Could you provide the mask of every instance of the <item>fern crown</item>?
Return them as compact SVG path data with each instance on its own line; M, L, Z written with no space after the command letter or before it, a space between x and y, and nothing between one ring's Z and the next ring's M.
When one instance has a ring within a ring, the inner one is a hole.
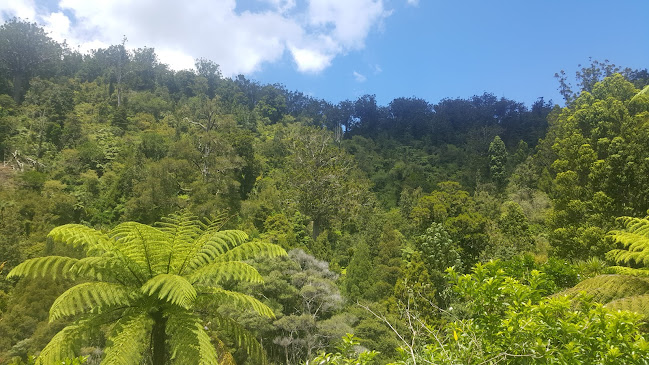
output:
M188 212L170 216L154 226L131 222L122 223L106 233L79 224L70 224L55 228L47 236L55 242L83 248L87 257L79 259L61 256L50 256L31 259L20 264L9 273L8 277L43 277L48 276L73 280L78 283L59 296L50 309L50 320L75 316L76 320L57 334L41 353L36 363L47 364L74 356L79 344L93 328L111 323L111 333L102 364L132 364L134 359L144 357L151 348L150 335L156 323L163 323L166 327L168 353L172 363L185 363L188 356L202 364L217 364L218 355L202 322L192 309L199 298L213 299L216 303L231 302L251 309L264 316L273 317L272 310L254 297L224 289L222 284L233 281L262 282L262 278L255 268L243 261L260 256L273 257L287 254L282 248L270 243L250 241L244 232L235 230L220 230L220 222L202 222ZM232 321L218 315L215 323L227 326L246 347L263 361L263 353L248 333Z

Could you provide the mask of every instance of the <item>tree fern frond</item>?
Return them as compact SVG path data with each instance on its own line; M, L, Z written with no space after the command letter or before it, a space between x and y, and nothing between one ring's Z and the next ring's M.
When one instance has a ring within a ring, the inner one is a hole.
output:
M251 359L253 363L263 365L268 363L265 351L259 342L252 333L248 331L238 323L232 319L221 315L217 313L212 319L212 323L218 332L224 333L232 336L238 348L246 350L245 351Z
M104 308L118 306L126 306L132 301L130 289L120 284L101 282L87 282L75 286L69 289L62 294L55 300L50 309L50 321L66 316L73 315L97 308Z
M281 247L275 244L258 241L254 241L245 243L226 252L218 257L216 261L240 261L250 259L257 257L262 257L269 258L287 255L286 251Z
M201 266L206 265L214 261L220 255L243 244L248 239L248 235L244 232L235 230L227 230L229 231L207 232L200 237L195 243L186 262L183 266L189 265L189 269L193 270Z
M69 278L72 277L71 268L80 260L62 256L47 256L30 259L23 262L9 272L8 277L42 277L49 276L55 279L59 277Z
M168 313L168 319L166 332L168 337L171 351L171 357L172 363L182 365L187 363L188 359L194 359L193 363L210 365L214 364L218 364L218 356L212 344L199 319L192 314L187 312L177 312Z
M228 261L224 262L216 262L200 268L188 276L190 282L208 285L220 284L226 281L231 280L259 283L263 283L263 278L255 268L250 265L243 262L235 261Z
M98 256L92 256L80 259L70 269L72 277L96 281L118 282L124 284L134 284L136 283L135 279L126 268L123 261L116 257Z
M200 288L200 294L206 294L215 298L219 303L229 302L233 302L241 306L245 306L253 310L259 314L271 318L275 318L274 314L271 308L255 298L249 295L241 293L218 288L212 287Z
M198 365L218 365L218 356L209 336L206 332L203 327L200 323L196 323L196 331L198 339L199 357Z
M55 335L40 353L36 361L36 365L47 365L54 364L63 360L76 357L79 347L79 342L86 332L86 327L82 324L77 324L75 323L64 328Z
M115 241L115 248L127 258L138 265L140 274L144 273L146 279L151 278L157 274L166 273L167 261L170 249L169 240L169 235L158 229L147 225L135 222L126 222L120 224L109 232L109 237Z
M155 294L158 299L180 306L184 308L189 308L193 303L196 298L197 293L192 284L185 278L177 275L169 274L161 274L152 278L143 285L141 289L142 293L152 296Z
M112 245L112 243L107 235L95 229L79 224L68 224L54 228L48 235L48 237L56 242L61 242L76 247L81 246L84 248L87 255L97 255L109 250Z
M205 231L210 232L220 231L229 219L229 217L227 213L222 212L215 215L208 219L207 217L205 220L206 226Z
M147 313L139 313L139 314L122 318L116 325L114 329L115 335L109 338L110 344L105 350L105 357L101 365L130 365L135 363L139 363L140 358L149 345L148 340L149 334L153 325L153 321Z
M634 263L649 266L649 220L646 218L621 217L617 219L624 227L624 229L618 230L612 230L607 235L623 247L609 251L606 257L620 264L629 264Z
M202 235L206 225L199 221L197 217L187 211L176 214L173 214L163 219L163 221L156 224L162 232L164 232L170 237L169 242L169 251L166 259L167 265L166 273L178 273L182 264L191 253L195 241Z
M604 304L612 301L633 295L649 294L649 279L639 277L624 275L600 275L581 282L574 287L556 294L555 296L563 295L574 296L582 292L592 295L594 300Z
M638 313L643 315L647 320L649 317L649 294L644 294L642 295L636 295L622 298L612 301L605 305L608 308L618 310L625 310Z
M643 234L637 232L617 231L611 231L608 235L616 241L620 243L630 251L641 251L646 250L649 246L649 237Z
M645 269L637 269L628 267L620 266L613 266L605 268L605 272L609 274L614 274L634 276L643 277L649 277L649 270Z

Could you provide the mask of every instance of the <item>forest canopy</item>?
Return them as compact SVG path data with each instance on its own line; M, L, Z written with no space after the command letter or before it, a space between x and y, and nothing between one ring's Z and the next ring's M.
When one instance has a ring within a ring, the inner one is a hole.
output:
M84 54L52 39L39 25L14 18L0 26L0 203L0 364L112 363L114 359L146 364L416 364L553 363L643 364L649 355L648 317L649 111L649 77L646 69L626 69L601 60L577 70L573 81L563 70L557 76L565 107L540 98L531 105L486 93L468 98L447 98L434 103L414 97L402 97L380 106L374 94L334 104L276 84L262 84L242 76L224 78L216 61L197 58L194 69L175 71L159 60L153 48L127 49L125 42ZM137 345L125 346L127 338L139 338ZM80 341L63 342L74 331Z

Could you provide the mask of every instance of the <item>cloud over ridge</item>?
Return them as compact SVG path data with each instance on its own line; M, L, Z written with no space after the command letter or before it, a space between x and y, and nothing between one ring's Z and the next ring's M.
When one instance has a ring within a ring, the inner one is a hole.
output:
M390 13L386 8L383 0L255 0L246 2L247 9L238 0L197 0L181 2L174 0L104 0L100 2L81 0L59 0L56 9L47 9L45 5L33 0L15 0L0 6L0 17L3 21L15 16L41 23L54 39L67 42L83 52L121 42L123 36L128 37L128 48L154 47L161 60L175 69L193 68L193 59L203 57L213 60L220 65L224 74L229 76L241 73L250 73L260 70L265 63L278 62L289 54L299 72L318 73L329 67L337 56L363 48L367 37Z

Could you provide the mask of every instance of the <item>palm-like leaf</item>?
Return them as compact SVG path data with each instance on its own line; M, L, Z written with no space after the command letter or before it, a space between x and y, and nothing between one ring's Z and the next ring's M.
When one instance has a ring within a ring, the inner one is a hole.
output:
M272 310L257 299L241 293L225 290L221 285L233 281L261 282L262 278L255 268L241 261L260 256L274 257L287 254L280 246L261 242L246 242L248 236L242 231L217 231L224 220L202 222L188 212L169 216L155 227L133 222L126 222L105 233L80 225L66 225L53 229L48 237L57 243L84 248L87 257L80 259L58 256L45 257L28 260L13 269L8 276L30 277L49 276L88 281L79 283L62 294L53 304L50 311L50 320L73 316L84 316L57 334L42 352L38 360L40 364L47 364L75 355L78 343L84 336L84 331L106 325L113 329L103 364L135 364L146 350L165 348L163 344L152 344L157 336L150 336L152 328L166 327L168 349L174 363L217 364L219 356L201 321L192 310L195 301L200 295L221 303L232 302L268 317L274 316ZM254 358L262 359L261 348L253 337L240 330L236 330L239 345L252 352ZM222 349L222 342L215 338L215 342ZM224 316L217 323L227 323Z
M180 306L187 309L190 308L196 298L197 294L196 290L188 280L181 276L170 274L161 274L152 278L143 285L141 289L144 294L155 296L161 301Z
M581 292L585 292L590 295L596 300L611 308L639 312L649 319L649 268L649 220L645 218L622 217L617 220L622 224L623 229L609 231L608 236L618 244L618 248L612 250L607 253L607 258L621 265L642 265L646 268L635 268L624 266L613 266L606 269L607 274L598 276L583 281L573 287L556 295L563 295L574 296Z
M193 283L191 284L198 283L205 285L219 285L225 282L233 280L238 281L243 281L255 283L259 283L263 282L263 279L256 269L250 265L246 263L238 261L226 261L224 262L216 262L202 267L190 274L188 279Z
M101 364L112 365L128 365L133 364L133 359L139 359L147 348L147 338L152 328L153 322L149 316L145 313L136 313L136 314L124 317L117 323L114 336L109 339L110 343L105 352L105 357Z
M120 306L128 306L131 302L133 293L128 290L128 288L120 284L97 282L86 282L75 286L69 289L62 294L55 300L50 309L50 322L65 316L70 316L89 311L97 308L105 310L111 307Z
M17 266L9 272L8 277L42 277L49 276L55 279L59 277L68 277L72 276L71 268L80 260L74 258L58 256L49 256L45 257L40 257L27 260Z
M218 365L218 356L216 351L204 329L200 319L189 313L177 313L170 315L167 325L167 333L170 345L172 361L176 364L185 364L188 359L195 359L195 363L210 365L214 364Z

